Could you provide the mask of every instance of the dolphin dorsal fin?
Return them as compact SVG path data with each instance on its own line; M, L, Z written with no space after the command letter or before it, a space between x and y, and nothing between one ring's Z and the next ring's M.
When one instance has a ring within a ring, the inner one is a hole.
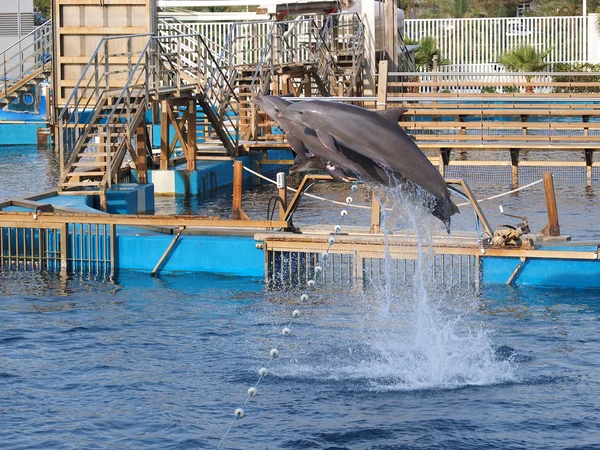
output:
M392 123L397 124L399 119L401 115L408 111L408 108L399 107L397 108L391 108L391 109L375 111L379 115Z

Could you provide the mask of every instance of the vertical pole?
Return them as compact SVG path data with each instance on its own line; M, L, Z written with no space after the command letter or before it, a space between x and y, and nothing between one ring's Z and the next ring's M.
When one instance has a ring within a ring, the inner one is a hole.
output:
M550 236L560 236L560 229L554 188L553 179L553 174L550 172L543 172L544 187L548 217L548 225L542 230L542 234L546 234Z
M385 42L383 45L390 63L390 67L393 72L398 71L398 17L397 10L398 6L396 0L385 0L384 13L385 18L383 22L384 24Z
M166 100L161 101L161 142L160 165L160 170L168 170L169 160L169 139L169 120L168 109L170 106Z
M136 168L138 172L138 184L148 184L147 165L147 161L146 144L147 140L146 136L147 130L145 124L142 123L137 129Z
M281 200L279 203L279 220L285 220L286 211L287 207L287 187L286 180L284 172L278 172L276 177L278 190L278 195Z
M586 174L586 185L590 187L591 187L592 183L592 177L593 171L592 173L593 165L593 159L594 149L585 149Z
M373 190L371 192L371 219L370 234L376 234L380 233L381 215L381 206L376 197Z
M187 170L194 171L196 170L196 152L197 148L196 135L196 99L193 95L188 102L188 111L187 134L187 145L188 149L187 162Z
M515 189L518 185L518 175L519 171L518 167L519 159L519 149L517 148L511 148L510 151L511 162L512 168L513 186Z
M377 99L377 110L386 110L387 98L388 74L388 60L383 60L379 62L378 78Z
M68 267L68 251L69 253L68 244L68 224L65 223L60 226L60 244L61 272L66 271Z
M110 275L113 279L115 274L117 261L116 255L117 247L117 237L116 233L117 227L115 224L110 224L110 265L111 269L110 270Z
M234 220L240 220L242 217L241 211L242 209L242 195L243 173L243 163L240 161L234 161L233 186L233 210L232 212Z

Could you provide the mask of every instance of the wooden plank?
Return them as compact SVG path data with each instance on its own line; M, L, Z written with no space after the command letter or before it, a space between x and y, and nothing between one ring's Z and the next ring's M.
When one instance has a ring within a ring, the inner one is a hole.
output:
M0 224L9 223L36 224L51 224L58 225L66 223L97 224L107 224L137 226L167 226L176 227L181 226L207 228L271 228L275 229L288 227L287 221L275 220L255 220L245 221L210 219L194 216L161 216L94 214L45 213L39 213L36 219L33 219L31 212L12 212L0 211Z
M435 254L482 256L540 259L571 260L598 260L598 255L592 251L570 251L526 249L514 247L487 247L481 248L478 244L467 246L447 246L440 243L430 246L426 246L423 250L427 252L431 251ZM388 251L392 258L396 255L403 256L409 254L418 254L420 250L416 243L399 243L389 240L389 247L383 242L366 242L362 240L354 240L347 236L337 236L335 244L330 248L330 253L354 254L358 250L362 255L366 254L383 258ZM305 239L298 239L285 232L286 240L276 240L259 234L254 236L257 241L263 241L270 251L314 252L323 252L328 246L326 235L302 235Z

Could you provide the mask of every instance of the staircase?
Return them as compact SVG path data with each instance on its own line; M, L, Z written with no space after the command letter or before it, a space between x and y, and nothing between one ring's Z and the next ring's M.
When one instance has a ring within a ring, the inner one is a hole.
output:
M127 36L102 39L57 119L58 131L57 142L60 152L62 170L58 190L64 194L100 195L105 200L107 189L118 180L119 169L129 156L137 164L152 151L148 137L146 117L151 108L156 113L159 104L169 105L170 119L182 125L190 114L196 114L196 146L186 158L197 155L237 157L240 139L257 138L255 118L251 96L268 94L274 88L281 90L282 79L290 81L288 86L298 95L300 83L308 77L312 78L310 95L330 95L332 82L343 76L350 90L356 83L363 54L357 51L362 44L360 36L346 37L346 54L335 48L341 43L331 38L333 27L319 28L313 19L301 19L288 22L274 22L265 27L263 23L251 24L234 24L222 46L218 47L200 35L181 34L183 24L170 21L163 23L163 36L150 36L140 50L140 36ZM188 144L190 130L180 128L178 140ZM177 105L193 105L194 95L200 107L193 111ZM128 48L126 53L113 50ZM127 68L123 68L123 60L128 61ZM108 43L108 39L124 41ZM175 142L166 147L174 148Z
M47 79L52 71L52 28L51 21L48 21L0 53L0 108L4 107L34 86Z
M236 155L238 150L237 115L237 96L235 92L234 82L237 72L234 62L235 56L232 46L235 24L231 29L223 46L197 34L184 23L173 18L162 18L160 22L161 35L160 42L163 49L162 64L179 73L184 82L196 86L196 92L201 109L197 114L197 156L229 156Z
M139 145L148 153L146 133L142 138L135 135L139 127L145 127L145 116L151 97L151 91L156 91L159 87L157 82L160 75L166 74L154 71L155 66L150 60L156 49L153 39L149 38L143 49L137 53L137 60L132 58L128 70L129 76L122 89L115 88L122 70L115 65L112 71L104 72L102 77L94 76L100 68L110 67L113 60L123 55L119 53L104 53L110 47L101 41L57 120L59 126L58 141L62 168L58 191L65 194L105 195L106 190L114 181L128 151L133 161L138 157ZM134 48L132 40L136 37L123 37L128 48Z

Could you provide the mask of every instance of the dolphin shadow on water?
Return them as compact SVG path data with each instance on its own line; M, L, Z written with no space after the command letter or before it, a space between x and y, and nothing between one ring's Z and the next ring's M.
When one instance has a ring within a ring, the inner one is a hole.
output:
M398 119L407 109L397 108L381 111L372 111L356 106L331 101L315 100L292 103L284 98L275 96L264 96L252 100L286 133L288 141L296 156L290 173L318 170L325 170L334 178L345 181L352 177L360 179L366 183L400 188L413 203L419 203L426 207L430 213L442 221L450 234L450 216L460 211L450 198L450 193L443 177L414 142L398 124Z

